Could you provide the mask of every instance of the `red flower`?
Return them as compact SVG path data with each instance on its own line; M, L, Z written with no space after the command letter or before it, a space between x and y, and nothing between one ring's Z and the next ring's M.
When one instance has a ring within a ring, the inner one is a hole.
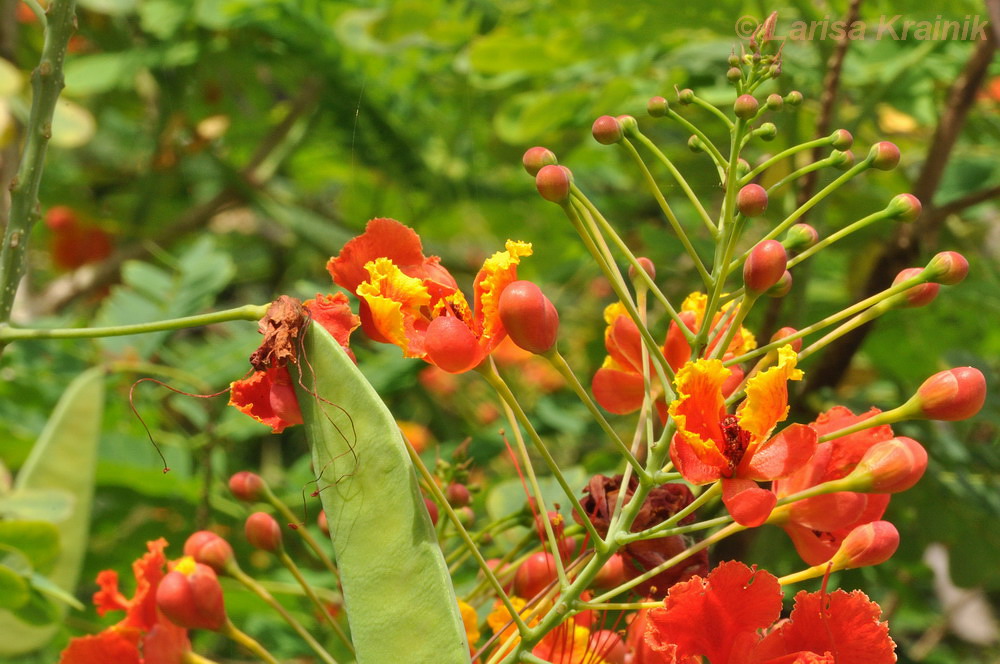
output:
M644 661L659 664L694 664L702 656L713 664L834 664L887 664L895 661L894 644L889 637L887 623L879 622L880 608L860 592L798 592L790 619L774 625L781 615L782 593L777 577L735 561L721 562L706 578L696 577L671 588L663 608L650 609L645 640L657 657L646 657ZM760 633L771 628L764 637Z
M770 522L783 528L791 539L798 553L807 564L816 565L827 561L834 555L845 537L858 526L881 519L890 499L889 494L867 494L852 492L837 492L798 501L776 510ZM779 499L825 482L846 477L857 465L867 450L877 443L893 439L894 433L888 425L882 425L844 436L819 444L809 461L795 472L774 482L771 489ZM844 406L835 406L808 425L820 436L840 430L880 413L879 409L873 408L865 414L855 415Z
M126 615L120 622L95 635L74 638L60 656L60 664L105 664L112 661L118 664L182 664L184 654L191 649L186 630L170 622L157 610L155 602L156 592L165 574L166 561L163 550L167 543L163 538L147 543L148 552L132 565L136 581L136 589L132 599L127 599L118 589L118 574L111 569L98 573L97 582L101 588L94 596L94 602L101 617L110 611L125 611Z
M669 413L678 427L670 448L671 459L685 479L697 485L722 480L722 500L736 521L744 526L758 526L767 519L777 499L771 491L759 487L756 482L786 477L807 462L815 449L817 434L813 429L801 424L793 424L774 437L770 437L774 427L787 416L787 381L801 379L802 372L795 368L796 355L789 345L778 351L778 364L750 378L746 386L746 397L734 415L727 415L723 387L730 373L720 360L698 360L687 364L677 372L675 381L678 398L669 405Z
M517 280L517 267L521 257L531 255L531 244L507 240L505 251L498 252L486 261L474 280L474 306L470 307L451 274L441 266L439 257L424 257L420 237L411 229L392 219L379 218L368 222L365 233L348 242L338 256L330 259L326 267L336 283L356 294L361 302L359 310L363 329L373 340L395 344L403 350L405 356L421 358L451 373L461 373L477 366L506 335L498 310L499 297L506 286Z

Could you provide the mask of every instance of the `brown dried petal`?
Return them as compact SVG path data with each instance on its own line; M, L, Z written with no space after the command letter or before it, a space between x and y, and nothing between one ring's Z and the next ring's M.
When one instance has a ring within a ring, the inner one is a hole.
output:
M259 322L259 330L264 336L264 340L250 357L250 362L256 371L263 371L270 367L283 367L289 362L295 363L297 356L297 340L306 320L301 302L296 298L282 295L269 306L265 315Z

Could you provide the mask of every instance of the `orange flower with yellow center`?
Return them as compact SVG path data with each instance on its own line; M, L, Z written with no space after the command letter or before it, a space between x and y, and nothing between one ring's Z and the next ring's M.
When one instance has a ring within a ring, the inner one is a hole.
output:
M787 476L806 463L814 451L817 440L816 432L808 426L794 423L772 438L774 427L786 418L788 410L787 381L801 379L803 374L796 366L797 356L789 345L778 350L778 363L750 379L746 386L746 397L733 415L727 414L723 386L731 372L719 359L701 359L687 363L676 374L676 389L678 398L670 404L668 411L677 428L670 449L671 459L683 477L694 484L703 484L721 480L723 501L736 521L745 526L758 526L766 520L777 499L773 493L758 486L757 481L768 481Z

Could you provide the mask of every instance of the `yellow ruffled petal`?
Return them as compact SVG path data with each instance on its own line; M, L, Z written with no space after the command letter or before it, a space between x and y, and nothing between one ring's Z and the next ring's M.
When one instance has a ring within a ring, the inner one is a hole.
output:
M722 453L724 442L720 426L721 420L725 413L725 401L722 395L722 385L731 372L719 359L700 359L686 364L676 372L675 386L678 397L670 405L668 410L677 427L677 434L695 453L703 462L714 465L728 463Z
M758 345L754 336L747 328L741 326L734 336L724 355L729 356L737 356L755 349ZM694 326L696 330L701 327L708 301L708 296L700 292L692 292L686 297L681 306L681 311L689 311L695 314ZM720 311L713 317L713 327L718 324L721 317L734 303L730 302L721 307Z
M790 345L784 345L778 351L778 363L750 379L746 386L746 398L737 411L740 427L751 434L751 441L748 447L748 453L761 443L767 440L775 426L786 418L788 411L788 394L787 383L791 380L801 380L803 372L796 368L797 355Z
M462 600L458 600L460 612L470 648L474 648L481 635L478 626L478 616L476 610L470 605Z
M618 317L624 316L628 316L628 312L621 301L617 301L610 304L604 309L603 316L605 321L609 326L613 324Z
M475 321L473 329L480 337L482 345L489 350L501 340L503 327L499 317L498 302L500 295L505 287L517 279L517 267L521 257L532 255L532 247L530 243L507 240L505 250L496 253L485 261L474 282Z
M681 311L690 311L696 313L696 323L699 324L703 318L707 304L708 298L705 293L697 292L692 292L686 297L681 306Z
M382 257L366 264L365 268L369 274L369 279L358 286L357 295L367 302L371 310L373 320L380 333L392 343L402 348L406 357L422 357L422 344L416 329L416 323L422 316L419 309L430 304L430 294L421 280L404 274L390 259Z

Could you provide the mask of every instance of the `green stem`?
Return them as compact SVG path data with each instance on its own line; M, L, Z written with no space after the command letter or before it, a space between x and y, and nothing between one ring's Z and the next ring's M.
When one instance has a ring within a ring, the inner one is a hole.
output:
M875 212L861 219L854 222L834 233L824 238L799 254L788 260L786 267L790 269L825 248L831 245L844 237L865 227L875 222L892 218L895 214L888 208Z
M797 180L801 177L811 172L819 170L826 167L834 165L835 159L830 157L813 162L788 174L766 189L768 196L772 196L783 187Z
M616 539L617 543L623 546L633 542L665 536L664 531L672 530L673 526L698 509L721 494L721 482L716 482L692 501L691 503L668 519L644 531L620 533ZM732 517L722 517L730 522Z
M121 336L182 329L238 320L256 321L264 316L269 305L246 305L233 309L154 322L126 325L102 327L45 329L41 328L16 328L0 323L0 346L15 340L36 339L76 339Z
M9 321L19 283L25 272L29 234L40 216L38 198L48 144L51 137L54 111L60 94L64 86L63 65L69 40L75 29L75 0L53 0L49 8L48 19L43 16L41 20L45 28L44 41L40 60L32 75L32 104L27 125L25 144L17 174L10 184L10 213L0 253L0 324ZM0 340L0 353L3 345Z
M306 528L300 527L295 530L302 538L317 558L330 573L338 586L340 586L339 572L331 559L317 541ZM293 524L298 523L299 519L284 502L269 487L265 482L264 489L264 500L269 504L289 523Z
M721 174L726 162L720 151L714 144L702 131L671 108L668 110L668 114L671 118L700 139L704 145L707 152L713 160L717 168Z
M741 185L749 183L761 173L777 163L787 158L803 151L810 150L830 144L833 139L833 136L827 136L790 147L769 158L754 168L739 181Z
M353 652L353 650L350 640L340 625L332 616L303 575L294 562L282 548L277 553L278 557L281 562L289 571L300 585L307 596L331 628L338 636L345 645Z
M237 643L256 656L268 664L279 664L278 660L265 649L261 644L251 637L237 628L227 619L225 624L219 629L219 633Z
M714 223L703 206L699 198L693 191L686 180L670 159L648 137L637 130L633 133L639 141L649 149L660 162L665 166L697 211L707 229L715 237L718 231Z
M748 295L743 297L740 302L734 319L730 321L725 329L725 334L721 342L717 341L711 356L717 358L723 357L728 350L729 346L736 334L740 329L744 320L757 299L757 296Z
M729 130L732 130L734 125L733 121L714 105L695 95L693 97L693 103L702 108L707 110L721 120Z
M181 660L182 664L219 664L214 660L212 660L199 654L189 650L181 654Z
M855 329L875 319L894 308L894 297L874 306L839 326L805 348L798 352L798 360L802 361L850 331Z

